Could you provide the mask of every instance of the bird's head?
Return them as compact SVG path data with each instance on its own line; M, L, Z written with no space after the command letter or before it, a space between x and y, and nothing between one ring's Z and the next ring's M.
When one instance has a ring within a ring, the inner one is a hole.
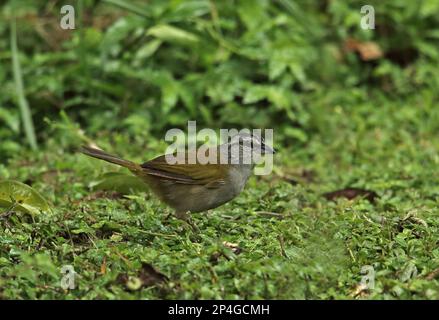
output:
M253 164L260 159L263 155L268 154L274 154L275 150L271 147L265 144L264 139L260 135L253 133L238 133L232 137L229 143L227 143L229 152L229 157L232 161L239 161L239 164Z

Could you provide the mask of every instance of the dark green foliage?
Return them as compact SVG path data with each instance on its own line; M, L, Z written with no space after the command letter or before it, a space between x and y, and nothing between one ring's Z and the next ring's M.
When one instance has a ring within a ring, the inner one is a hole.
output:
M200 125L220 127L233 126L276 127L279 136L291 138L299 142L308 142L310 134L323 129L315 120L315 100L331 91L335 94L356 94L361 101L369 99L371 92L377 91L404 99L425 87L437 93L439 86L437 75L439 24L437 1L370 1L376 12L376 30L362 30L359 26L361 1L252 1L156 1L147 2L103 1L82 1L84 13L80 15L77 8L77 29L73 31L59 29L59 3L55 1L36 3L11 1L3 7L3 15L8 21L14 3L19 26L18 32L25 83L26 95L31 104L40 139L45 140L44 116L56 119L61 108L93 133L103 129L120 130L135 135L153 133L161 137L165 128L177 126L184 127L188 119L196 119ZM362 61L356 53L343 51L348 38L373 41L381 47L384 57L375 61ZM1 114L17 112L10 69L2 69ZM2 116L1 121L15 128L14 116ZM0 31L7 35L8 23L2 23ZM9 142L5 151L13 152L16 148ZM9 52L8 43L2 43L5 51ZM11 136L17 141L21 137L16 133ZM6 63L9 56L5 53L2 58Z

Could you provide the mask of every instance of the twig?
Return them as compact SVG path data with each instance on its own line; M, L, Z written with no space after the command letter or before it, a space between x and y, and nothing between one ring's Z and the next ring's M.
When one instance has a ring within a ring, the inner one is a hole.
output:
M356 262L355 256L354 255L352 251L348 246L347 249L354 263Z
M232 220L237 220L238 218L233 216L227 215L222 215L224 214L220 215L220 217L225 219Z
M280 218L284 218L286 216L283 214L274 212L262 211L256 211L255 213L259 215L272 216Z
M143 230L139 229L137 231L145 234L154 236L168 238L173 238L178 236L175 234L168 234L153 232Z
M9 208L4 212L0 214L0 219L6 219L12 215L13 211L17 205L18 204L17 202L13 202L12 206Z
M279 235L278 238L280 246L281 255L286 258L289 258L287 254L286 253L284 246L284 239L282 235Z

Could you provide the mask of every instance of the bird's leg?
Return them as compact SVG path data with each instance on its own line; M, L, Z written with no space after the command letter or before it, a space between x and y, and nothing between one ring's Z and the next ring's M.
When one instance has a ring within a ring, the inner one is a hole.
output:
M182 220L186 223L191 227L193 231L198 232L199 230L195 223L192 220L189 214L190 213L189 211L185 212L181 211L176 211L176 213L175 214L178 219Z
M165 216L164 220L167 221L168 221L172 214L172 211L171 211Z

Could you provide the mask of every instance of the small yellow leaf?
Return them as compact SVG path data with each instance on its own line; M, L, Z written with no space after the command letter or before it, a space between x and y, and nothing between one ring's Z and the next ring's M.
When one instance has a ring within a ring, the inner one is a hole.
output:
M14 207L14 210L18 210L27 213L34 214L38 214L45 211L50 211L50 208L47 202L40 193L39 193L31 187L27 185L17 181L9 180L0 181L0 207L7 208Z

